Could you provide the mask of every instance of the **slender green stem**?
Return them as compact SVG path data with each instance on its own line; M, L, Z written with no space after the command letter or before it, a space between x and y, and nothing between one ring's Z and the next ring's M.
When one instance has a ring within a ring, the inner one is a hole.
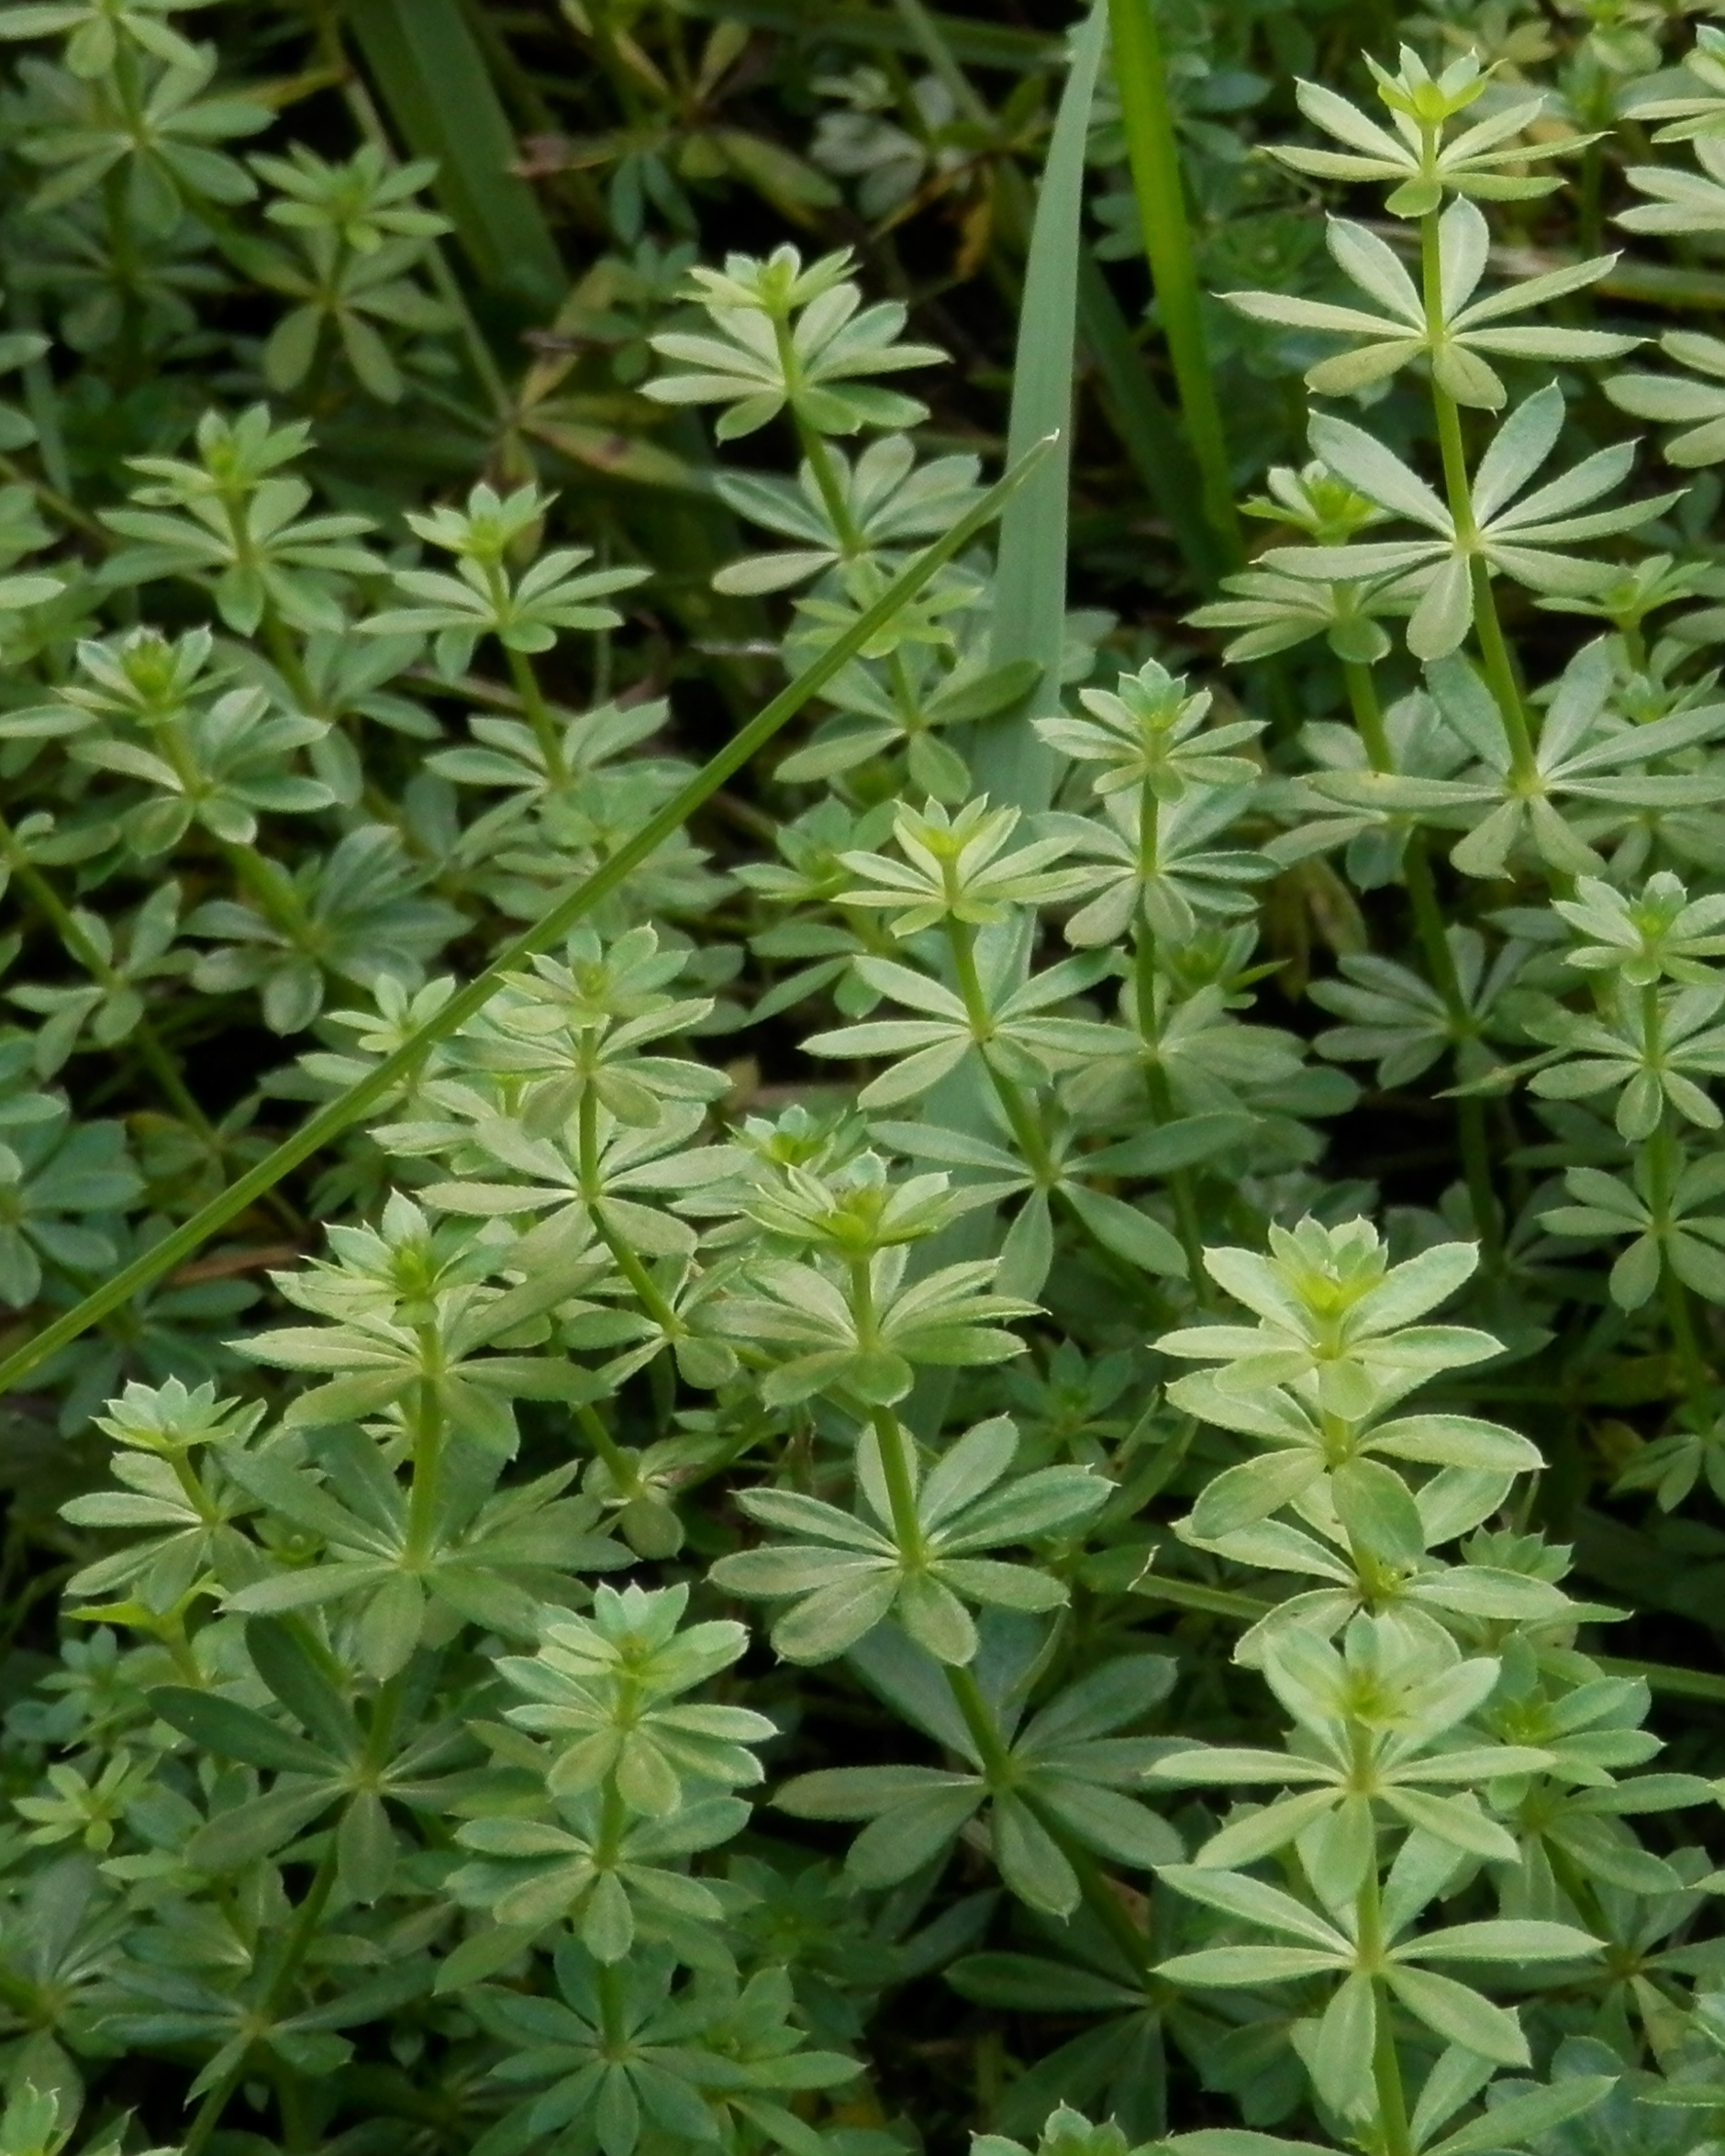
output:
M108 995L128 986L125 977L106 961L49 882L17 849L11 829L0 818L0 849L7 853L16 880L74 959ZM177 1113L216 1150L220 1139L146 1016L140 1018L133 1033L142 1058Z
M582 1095L578 1110L579 1173L588 1217L644 1309L670 1342L681 1337L686 1329L628 1239L618 1234L607 1217L599 1162L596 1095L590 1086Z
M1533 736L1513 662L1498 617L1489 566L1479 550L1480 541L1458 406L1433 374L1431 395L1447 501L1460 549L1468 558L1474 624L1488 684L1500 711L1509 744L1514 775L1521 784L1530 786L1538 777ZM1422 285L1428 338L1435 350L1443 329L1440 213L1434 210L1420 220Z
M301 895L288 873L273 859L253 848L226 841L221 849L237 880L253 895L266 918L302 951L308 951L308 919Z
M1407 832L1403 861L1404 877L1416 928L1432 984L1441 997L1456 1049L1477 1033L1477 1024L1463 991L1445 928L1423 831L1415 826ZM1483 1103L1475 1096L1457 1099L1457 1122L1465 1183L1487 1265L1496 1268L1502 1257L1501 1215L1494 1186ZM1390 772L1394 767L1372 668L1349 661L1343 670L1355 722L1373 771Z
M317 717L317 704L301 654L294 640L292 632L277 607L272 603L265 606L261 624L273 661L304 711Z
M1152 1944L1144 1932L1135 1926L1090 1856L1027 1790L1019 1795L1072 1866L1085 1902L1131 1966L1141 1976L1149 1973ZM973 1671L967 1666L946 1665L945 1673L949 1690L971 1737L985 1775L993 1788L1007 1789L1016 1777L1013 1758Z
M1030 1103L1021 1088L996 1066L984 1051L995 1036L996 1026L975 960L974 929L949 916L945 926L959 990L975 1046L994 1091L1021 1153L1041 1188L1051 1187L1055 1175L1047 1139Z
M1085 1236L1105 1265L1132 1293L1141 1289L1141 1279L1100 1239L1074 1205L1062 1181L1061 1170L1030 1096L985 1055L980 1060L1036 1189L1049 1197ZM947 928L961 996L977 1049L993 1037L994 1022L975 961L974 931L966 925L949 918Z
M423 1567L434 1548L445 1429L437 1373L441 1351L436 1328L423 1325L417 1329L422 1370L414 1419L412 1471L404 1561L409 1567Z
M973 1670L967 1666L947 1665L948 1688L970 1734L984 1773L997 1785L1003 1786L1012 1778L1012 1755Z
M993 519L1048 450L1044 443L1017 463L953 528L896 576L882 595L604 861L497 952L487 965L396 1050L175 1229L0 1362L0 1395L10 1390L67 1344L196 1252L202 1245L296 1168L415 1075L430 1050L484 1008L507 976L536 953L551 947L615 891L740 770L952 559Z
M237 879L257 900L265 917L296 949L308 953L312 947L306 906L292 878L279 864L253 845L222 839L220 850ZM185 800L195 804L205 788L197 755L180 717L169 717L156 728L156 744L174 773ZM236 499L229 496L226 506L234 529L237 559L250 561L253 546Z
M902 1559L914 1562L922 1554L924 1539L917 1505L911 1437L891 1408L883 1406L873 1410L872 1421L887 1490L895 1538ZM873 1296L868 1265L865 1261L851 1267L853 1306L861 1332L872 1319Z
M920 0L894 0L895 9L932 72L952 98L954 109L974 125L985 129L993 125L995 117L985 99L977 92L949 47L941 28Z
M844 560L851 561L864 559L869 550L866 535L856 519L840 482L830 447L822 436L798 416L796 424L799 444L813 476ZM921 724L920 706L902 650L891 652L887 663L892 694L907 736ZM774 328L787 381L797 363L785 323L775 320Z
M1376 2010L1373 2068L1382 2136L1383 2156L1415 2156L1406 2097L1393 2026L1393 1995L1382 1979L1374 1979Z
M1108 0L1115 72L1143 239L1183 411L1199 468L1206 513L1228 549L1231 567L1244 559L1225 430L1204 336L1200 294L1190 239L1190 224L1153 0Z
M1381 1902L1377 1828L1367 1802L1367 1828L1371 1839L1371 1853L1356 1901L1355 1920L1359 1968L1370 1973L1374 2006L1374 2039L1372 2071L1377 2103L1379 2137L1376 2145L1382 2156L1413 2156L1414 2149L1392 2018L1392 1995L1380 1973L1386 1950ZM1373 1777L1374 1749L1371 1732L1360 1721L1351 1719L1349 1734L1355 1785L1370 1787Z
M333 1835L282 1947L256 2011L259 2020L268 2026L278 2013L313 1939L336 1882L337 1863L335 1842ZM182 2156L201 2156L217 2129L228 2104L247 2072L250 2051L240 2057L207 2093L183 2143Z
M1586 1928L1592 1929L1602 1939L1611 1940L1615 1928L1608 1915L1595 1882L1577 1861L1555 1840L1547 1839L1543 1845L1556 1882L1571 1898Z
M1698 1339L1687 1287L1672 1265L1670 1231L1680 1157L1669 1111L1665 1111L1648 1145L1649 1210L1659 1235L1661 1293L1686 1392L1692 1399L1708 1390L1712 1377ZM1656 984L1642 990L1647 1055L1650 1062L1657 1056L1663 1032L1663 1018Z
M1019 1793L1072 1864L1085 1900L1137 1972L1148 1972L1151 1942L1132 1922L1087 1852L1026 1791ZM909 1449L913 1441L891 1408L878 1407L872 1416L900 1552L921 1554L923 1533L917 1507ZM992 1789L1005 1791L1018 1779L1013 1756L971 1667L947 1664L945 1674L950 1693L970 1735L984 1773ZM865 1263L852 1267L852 1293L860 1318L872 1307Z
M642 1485L638 1469L617 1441L595 1408L589 1403L577 1403L575 1412L578 1422L593 1444L595 1450L610 1474L614 1488L618 1495L639 1495Z
M552 787L561 788L568 783L569 772L561 734L550 705L541 689L536 671L528 654L506 646L510 674L522 702L522 706L545 764L548 778Z
M1141 894L1132 922L1134 1016L1141 1042L1149 1052L1145 1066L1146 1087L1153 1117L1159 1126L1175 1120L1176 1111L1169 1081L1159 1054L1157 939ZM1200 1300L1208 1300L1208 1275L1203 1262L1203 1237L1194 1183L1189 1170L1180 1166L1169 1172L1166 1178L1191 1284ZM1139 808L1138 870L1141 886L1147 889L1158 869L1159 801L1148 780L1141 785Z

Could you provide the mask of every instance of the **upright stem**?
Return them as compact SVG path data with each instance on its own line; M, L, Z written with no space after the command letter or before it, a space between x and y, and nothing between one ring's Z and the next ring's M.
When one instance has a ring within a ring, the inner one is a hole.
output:
M1511 656L1498 617L1489 568L1481 551L1458 406L1433 375L1431 395L1448 505L1461 550L1468 556L1474 621L1488 685L1499 708L1509 744L1515 778L1527 785L1538 777L1534 741ZM1423 295L1428 337L1435 350L1443 327L1440 212L1433 211L1421 219L1421 259Z
M1383 1932L1376 1827L1373 1822L1371 1856L1356 1903L1356 1936L1361 1967L1370 1972L1374 1993L1375 2036L1372 2066L1377 2101L1380 2156L1414 2156L1414 2148L1392 2019L1392 1995L1379 1973L1386 1942ZM1358 1778L1363 1779L1370 1762L1372 1743L1367 1730L1354 1722L1351 1735Z
M333 1834L281 1950L256 2011L258 2019L266 2025L273 2022L314 1939L337 1878L336 1839ZM240 2057L207 2093L183 2143L182 2156L201 2156L216 2131L230 2097L247 2072L250 2052Z
M1086 1850L1074 1843L1063 1826L1045 1813L1029 1792L1018 1792L1072 1864L1085 1899L1136 1972L1147 1974L1152 1955L1148 1938L1131 1920ZM949 1664L943 1667L949 1692L971 1738L978 1762L992 1790L1005 1791L1018 1779L1012 1753L972 1668ZM890 1407L875 1407L872 1418L887 1489L895 1535L901 1551L921 1551L922 1529L917 1509L909 1434ZM852 1266L852 1294L862 1315L872 1307L865 1263Z
M297 701L301 710L314 716L321 716L300 652L294 640L292 631L274 605L269 602L264 608L261 624L273 661Z
M422 1369L416 1405L411 1482L405 1559L409 1564L424 1566L434 1546L445 1423L439 1394L437 1368L441 1350L435 1327L422 1326L417 1328Z
M1140 1039L1147 1050L1157 1049L1157 940L1142 895L1158 870L1159 802L1148 780L1141 787L1139 813L1138 870L1141 886L1140 903L1132 919L1134 1012ZM1202 1228L1191 1171L1176 1166L1165 1178L1175 1213L1177 1232L1186 1260L1190 1283L1200 1301L1208 1301L1208 1276L1204 1265ZM1153 1119L1159 1126L1174 1121L1177 1114L1167 1075L1157 1054L1145 1063L1146 1087Z
M1649 1207L1654 1226L1661 1230L1659 1248L1662 1296L1687 1394L1693 1398L1707 1389L1712 1377L1698 1340L1688 1289L1671 1263L1669 1230L1676 1182L1680 1171L1678 1148L1668 1108L1649 1142ZM1663 1025L1656 985L1642 991L1647 1014L1644 1022L1650 1061L1656 1053Z
M872 1419L886 1485L895 1539L902 1557L915 1561L923 1548L923 1533L917 1507L915 1479L910 1436L891 1408L884 1406L874 1409ZM872 1290L867 1261L858 1261L851 1267L852 1295L859 1321L859 1332L869 1324L873 1313Z
M49 882L14 844L14 834L0 819L0 850L8 855L13 874L39 913L49 922L68 951L106 993L113 994L128 986L125 977L106 960ZM214 1150L219 1148L219 1138L149 1019L143 1016L134 1030L139 1052L172 1106Z
M1135 1926L1088 1852L1074 1841L1069 1832L1040 1806L1031 1793L1020 1791L1020 1797L1058 1846L1072 1866L1085 1902L1135 1973L1147 1975L1151 1962L1151 1943L1145 1933ZM968 1667L947 1665L945 1672L949 1691L964 1721L985 1775L994 1788L1009 1786L1014 1775L1012 1757L974 1672Z
M1154 0L1108 0L1116 75L1130 161L1145 248L1183 411L1199 469L1206 513L1236 566L1244 557L1223 421L1205 341L1199 289L1190 239L1190 218L1182 177Z
M981 1060L1024 1159L1042 1188L1049 1188L1053 1179L1052 1162L1046 1137L1023 1090L994 1065L985 1053ZM960 994L979 1054L994 1035L995 1024L976 963L973 932L967 925L949 917L946 928Z
M582 1194L590 1220L645 1310L664 1334L667 1343L682 1336L686 1328L627 1239L617 1232L606 1215L598 1148L596 1096L590 1086L583 1092L578 1109L578 1163Z
M577 1421L592 1441L595 1452L611 1476L613 1486L618 1495L633 1496L641 1494L642 1484L639 1470L618 1443L595 1408L588 1403L577 1403L575 1409Z
M1478 1030L1456 970L1428 855L1425 832L1416 827L1408 830L1403 862L1405 882L1417 931L1433 985L1443 1001L1452 1034L1458 1046ZM1456 1101L1459 1138L1470 1202L1488 1267L1501 1261L1500 1213L1494 1189L1483 1102L1465 1095ZM1373 771L1387 772L1394 769L1373 672L1367 664L1347 661L1343 669L1355 723Z
M1374 1980L1376 2011L1373 2072L1377 2097L1384 2156L1415 2156L1399 2062L1393 2031L1391 1994L1381 1980Z
M548 778L552 786L561 788L568 782L569 771L558 726L529 655L506 646L507 663L526 716L545 764Z
M829 446L818 433L799 417L795 423L798 439L845 561L862 560L869 551L865 534L856 520L840 483ZM901 650L895 650L886 661L891 686L907 734L915 731L921 718L920 706ZM793 380L796 361L786 325L779 320L773 326L787 382Z

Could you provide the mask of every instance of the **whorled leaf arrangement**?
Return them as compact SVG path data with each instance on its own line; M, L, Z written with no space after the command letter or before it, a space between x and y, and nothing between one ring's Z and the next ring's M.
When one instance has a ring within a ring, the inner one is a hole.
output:
M189 0L56 0L0 9L20 58L0 150L30 189L2 230L25 408L0 413L0 856L17 909L0 1051L0 1265L12 1520L0 1556L0 2156L329 2152L334 2156L895 2156L974 2126L980 2155L1702 2156L1725 2120L1725 1952L1709 1835L1719 1673L1605 1652L1628 1600L1680 1642L1713 1623L1725 1450L1718 1306L1725 1303L1725 763L1708 486L1631 492L1635 445L1602 438L1614 408L1677 428L1664 453L1688 472L1725 455L1724 345L1681 328L1638 371L1621 270L1593 243L1608 137L1695 160L1630 165L1630 233L1725 232L1725 37L1704 27L1680 72L1630 7L1565 45L1560 104L1458 41L1466 10L1438 8L1359 103L1308 82L1285 169L1350 192L1326 232L1341 290L1231 290L1208 327L1183 249L1146 235L1208 485L1228 460L1208 354L1233 335L1320 401L1244 509L1272 541L1160 630L1074 607L1052 647L1067 533L905 386L947 356L838 249L695 258L689 189L728 172L803 223L834 200L818 164L715 117L751 33L721 18L697 58L634 9L564 6L629 125L533 156L620 239L511 385L442 242L487 256L524 198L398 155L328 14L300 77L226 88ZM1100 360L1114 303L1082 234L1086 148L1116 227L1167 211L1174 125L1153 23L1123 0L1080 26L1033 220L1006 120L989 113L940 20L905 0L919 135L880 131L893 81L840 80L814 147L885 215L924 188L1019 207L1028 294L1066 290ZM977 2071L932 2121L896 1995L939 1975ZM1026 317L1012 440L1066 426L1074 323ZM360 469L396 408L453 429L462 484ZM676 493L661 558L603 486L582 527L545 481L581 467ZM365 54L478 51L464 16L354 7ZM357 134L240 152L284 105L341 89ZM739 715L705 764L682 753L689 641ZM1534 202L1558 210L1575 157L1584 246L1520 275ZM239 278L245 318L214 367L198 310ZM788 471L702 467L701 420ZM1658 1769L1652 1693L1697 1706ZM380 82L392 114L437 114L419 76ZM769 772L758 754L817 698L824 707ZM568 386L590 346L612 355L604 395ZM1410 1165L1381 1136L1398 1119L1430 1137ZM1307 985L1312 923L1339 961ZM272 1148L278 1102L312 1112Z

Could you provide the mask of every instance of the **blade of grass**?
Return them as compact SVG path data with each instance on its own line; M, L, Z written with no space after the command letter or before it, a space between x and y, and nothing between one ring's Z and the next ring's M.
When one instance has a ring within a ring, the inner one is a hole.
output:
M350 0L344 15L374 86L413 154L438 160L437 194L482 279L493 288L543 308L557 305L568 281L557 247L530 188L509 170L518 153L514 135L482 55L456 0Z
M1230 567L1244 560L1225 431L1206 346L1188 218L1153 0L1108 0L1117 83L1144 244L1188 433L1201 473L1204 508L1226 549Z
M974 508L906 568L851 628L773 699L636 833L538 920L508 942L482 972L367 1076L327 1106L182 1225L0 1362L0 1395L14 1388L51 1356L185 1260L306 1160L349 1128L417 1068L429 1050L484 1007L510 972L556 941L613 891L762 749L918 591L1014 498L1054 446L1045 441L1031 444Z
M1120 308L1089 247L1080 241L1076 297L1077 317L1082 337L1101 377L1103 411L1141 479L1167 519L1199 590L1211 591L1232 561L1203 510L1198 470L1178 423L1154 387ZM933 73L952 96L956 110L986 132L995 117L966 74L950 40L950 28L919 0L895 0L896 10ZM999 227L1021 252L1027 248L1034 217L1031 193L1019 167L1008 158L997 169Z
M976 728L968 754L979 785L996 801L1035 811L1049 806L1058 768L1057 753L1034 732L1028 720L1055 709L1064 633L1078 261L1089 117L1106 37L1106 0L1097 0L1078 37L1049 146L1029 240L1015 356L1007 454L1014 461L1034 442L1058 432L1061 444L1008 507L1002 520L992 620L991 663L1030 660L1042 670L1039 683L1017 710Z
M1057 708L1067 584L1067 524L1079 244L1088 123L1106 35L1106 0L1096 0L1077 40L1049 147L1030 230L1018 334L1008 427L1008 458L1058 430L1061 443L1003 516L992 616L991 661L995 665L1029 658L1041 671L1038 686L1011 712L971 728L963 748L979 788L995 801L1035 813L1050 806L1061 759L1032 729L1030 718ZM996 1134L992 1084L976 1058L931 1090L926 1110L929 1121L980 1138ZM918 1248L913 1261L918 1270L979 1258L990 1248L996 1230L994 1211L978 1207ZM925 1438L938 1435L952 1397L953 1371L925 1372L912 1396L911 1418ZM1029 938L1009 927L982 931L985 939L1011 935L1010 969L1023 978L1031 957ZM913 5L899 10L914 24L920 11Z

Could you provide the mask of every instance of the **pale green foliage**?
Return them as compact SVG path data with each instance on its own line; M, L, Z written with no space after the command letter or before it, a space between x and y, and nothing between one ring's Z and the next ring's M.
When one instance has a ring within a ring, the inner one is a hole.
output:
M1353 350L1308 369L1307 385L1323 396L1352 395L1378 383L1417 358L1426 359L1435 381L1460 403L1497 410L1507 401L1504 385L1486 355L1540 361L1597 361L1621 357L1637 340L1603 331L1573 329L1514 320L1587 286L1610 271L1612 257L1569 266L1480 299L1474 297L1486 270L1490 235L1486 217L1467 196L1458 195L1437 221L1440 311L1435 321L1428 320L1423 295L1396 253L1371 231L1343 219L1330 220L1328 246L1342 272L1381 313L1266 293L1230 294L1230 304L1257 320L1343 336L1354 341Z
M385 611L364 624L370 633L388 637L435 633L438 665L449 676L466 671L480 636L494 634L508 652L530 653L551 650L560 630L614 628L622 618L613 609L594 602L640 582L644 572L632 568L581 572L591 553L585 549L554 550L541 556L518 579L508 572L509 553L542 521L550 503L531 485L517 489L505 497L484 483L474 488L463 511L446 506L407 519L422 540L456 557L457 574L418 570L396 570L394 582L404 597L418 603Z
M924 417L924 406L864 378L917 368L946 358L937 348L899 342L906 311L891 302L862 307L859 289L849 278L849 252L831 253L805 267L796 249L785 245L762 261L732 255L722 271L696 268L690 295L708 315L713 334L662 331L651 339L656 351L683 369L651 382L646 394L669 404L724 403L729 406L716 425L721 440L753 433L787 406L798 421L818 434L851 434L864 427L904 428Z
M0 863L19 910L0 1049L0 1294L23 1340L132 1262L165 1274L39 1368L16 1403L25 1439L49 1400L70 1442L6 1468L24 1546L52 1551L68 1636L16 1674L0 1744L0 2156L122 2156L111 2063L137 2058L190 2099L186 2155L328 2146L332 2156L889 2156L951 2127L893 2115L925 2068L885 2058L882 1998L936 1975L990 2009L974 2100L1045 2156L1700 2156L1725 2103L1706 1722L1655 1772L1650 1684L1596 1651L1619 1573L1676 1637L1711 1617L1719 1540L1707 1513L1647 1531L1582 1506L1601 1483L1664 1513L1725 1496L1715 1306L1725 1303L1723 737L1710 492L1640 491L1591 372L1629 353L1615 256L1505 257L1573 154L1594 223L1622 114L1697 162L1637 164L1630 233L1708 237L1725 228L1725 36L1707 28L1676 82L1637 6L1591 8L1548 95L1530 20L1439 6L1363 108L1309 82L1285 167L1351 190L1327 253L1356 297L1229 293L1253 377L1322 397L1243 510L1271 533L1187 617L1231 636L1219 668L1154 605L1057 617L1066 534L1014 524L995 576L987 447L896 386L943 358L840 252L607 257L503 382L512 299L469 308L443 238L472 245L472 175L395 158L334 17L317 92L348 91L365 141L236 154L274 107L231 93L157 0L0 7L0 39L64 40L25 68L10 128L44 183L19 217L59 220L52 296L99 231L138 242L126 279L53 325L115 360L85 406L62 395L33 315L0 342L33 417L0 416L0 449L41 452L0 495L0 769L17 791ZM812 216L828 183L715 111L770 41L723 17L661 76L648 11L581 4L558 18L630 87L616 139L529 148L577 202L605 164L618 228L682 214L708 158ZM818 158L893 216L925 184L1012 220L1047 56L1002 115L971 113L959 61L909 87L928 140L881 127L885 69L827 85ZM1082 235L1082 151L1118 166L1127 71L1087 108L1101 14L1077 41L1030 249L1080 248L1080 339L1118 398L1158 374L1171 291L1139 351ZM1725 344L1681 328L1606 398L1664 425L1682 467L1725 454ZM198 329L213 250L262 301L211 409L145 424L150 354ZM259 1159L274 1103L370 1103L300 1181L270 1164L201 1260L186 1216ZM826 661L819 712L753 770L757 674ZM474 450L408 506L383 468L430 411ZM1227 85L1189 53L1169 71L1189 155L1218 160ZM59 485L111 424L127 460L88 515ZM1012 440L1071 330L1029 322ZM225 1071L207 1043L301 1035L286 1069ZM773 469L698 464L702 407ZM733 742L695 788L663 728ZM1654 1683L1718 1700L1702 1652ZM710 710L687 692L692 659L723 661ZM640 497L675 489L660 561Z

